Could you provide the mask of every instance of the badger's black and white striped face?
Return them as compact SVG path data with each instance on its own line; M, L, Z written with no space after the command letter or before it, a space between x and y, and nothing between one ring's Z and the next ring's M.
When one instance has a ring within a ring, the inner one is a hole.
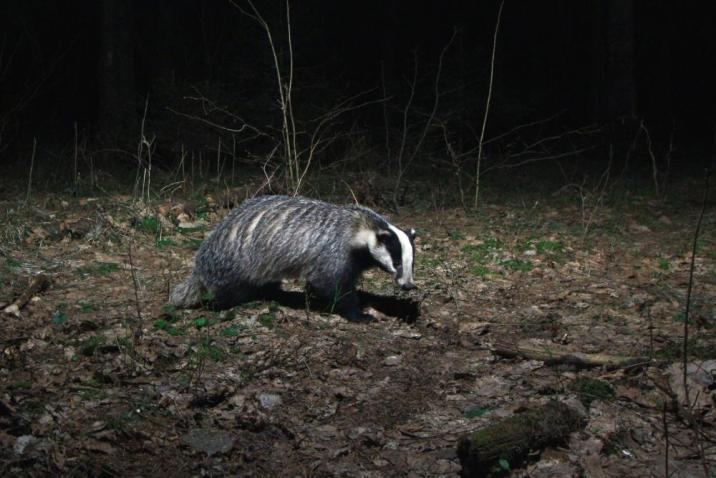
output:
M372 256L385 271L389 272L400 287L405 290L410 290L416 287L413 282L413 269L415 252L414 247L415 230L411 229L407 232L388 223L388 228L379 231L368 241L369 251Z

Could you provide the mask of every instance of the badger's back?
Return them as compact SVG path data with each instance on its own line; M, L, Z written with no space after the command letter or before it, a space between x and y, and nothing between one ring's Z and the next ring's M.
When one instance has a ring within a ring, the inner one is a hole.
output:
M368 209L348 206L338 206L315 200L282 196L266 196L247 201L231 212L202 245L197 255L196 270L209 289L236 283L245 283L258 285L291 277L308 277L321 274L331 269L344 267L349 260L351 244L358 229L368 220L376 220L377 215Z

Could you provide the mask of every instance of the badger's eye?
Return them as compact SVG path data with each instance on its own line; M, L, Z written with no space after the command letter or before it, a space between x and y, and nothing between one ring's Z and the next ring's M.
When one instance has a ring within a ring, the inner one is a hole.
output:
M403 265L399 262L393 262L393 266L396 270Z

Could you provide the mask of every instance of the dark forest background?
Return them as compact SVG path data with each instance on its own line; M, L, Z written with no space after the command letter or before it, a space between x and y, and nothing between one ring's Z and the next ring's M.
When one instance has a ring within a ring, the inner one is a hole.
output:
M76 0L64 2L41 0L4 0L0 6L0 174L26 176L31 156L38 184L78 183L101 170L121 180L152 163L156 175L163 171L166 180L186 178L190 163L194 175L235 180L244 171L260 171L270 161L278 177L285 176L282 118L275 67L267 36L246 2L179 0ZM484 171L513 178L515 169L532 179L537 172L567 182L576 174L599 176L607 166L650 184L657 169L660 181L670 174L697 173L711 162L716 116L716 10L711 2L553 0L546 2L505 2L495 49L494 84L484 140ZM304 0L290 4L291 44L288 35L285 2L254 2L271 31L286 87L292 48L294 71L291 106L296 124L297 152L310 150L319 136L309 170L378 170L387 176L444 174L444 178L464 177L467 190L472 185L489 83L491 53L500 2L360 1Z

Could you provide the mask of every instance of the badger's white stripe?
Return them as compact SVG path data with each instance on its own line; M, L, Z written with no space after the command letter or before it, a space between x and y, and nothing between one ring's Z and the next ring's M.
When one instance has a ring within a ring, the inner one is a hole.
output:
M387 270L388 270L394 277L397 271L393 266L391 255L385 246L377 240L376 231L369 229L360 229L353 240L353 245L359 247L367 247L372 257L379 262Z
M403 273L401 278L397 281L399 285L409 284L413 284L413 247L407 235L400 229L390 224L389 225L390 229L395 233L399 240L401 247Z
M245 245L251 244L251 240L253 239L253 234L256 227L261 218L266 214L267 210L263 210L257 214L253 219L247 228L243 241Z
M358 247L363 247L374 248L377 241L376 235L374 231L369 229L361 229L355 236L352 242L353 246Z

